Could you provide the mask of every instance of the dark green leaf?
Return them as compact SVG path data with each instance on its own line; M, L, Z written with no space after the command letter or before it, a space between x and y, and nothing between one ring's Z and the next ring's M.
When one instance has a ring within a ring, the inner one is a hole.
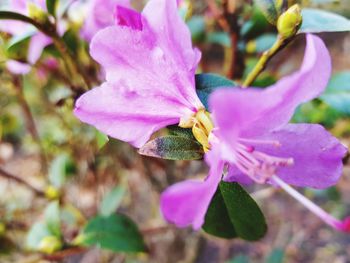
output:
M146 248L142 237L134 222L127 217L123 215L114 214L108 217L98 216L90 220L84 229L82 235L84 237L79 244L88 246L95 245L99 246L104 249L108 249L117 252L142 252L146 250Z
M345 114L350 115L350 106L349 108L350 102L350 71L344 71L333 76L330 81L327 88L325 93L319 98L333 108L340 112Z
M210 32L212 33L208 33L207 38L207 42L209 43L218 44L228 48L231 47L231 40L229 34L226 32Z
M192 132L192 129L190 128L184 128L180 127L177 125L172 125L167 127L169 131L169 134L175 136L181 136L192 140L196 140Z
M239 237L246 240L257 240L263 237L267 231L267 227L264 216L256 203L244 189L237 183L233 183L221 182L216 192L207 212L203 229L208 233L219 237L230 238Z
M33 28L32 30L29 30L25 32L22 34L17 35L11 38L11 39L7 44L7 49L10 49L24 41L26 41L37 32L37 30Z
M350 31L350 20L340 15L333 13L317 9L306 8L302 10L303 21L299 33L312 33L329 32L333 32Z
M192 37L193 41L196 42L201 41L205 36L205 21L203 17L201 16L192 16L187 22L187 24L190 30Z
M56 14L56 9L58 5L58 0L46 0L46 6L49 13L53 16L57 15Z
M279 11L277 10L276 1L274 0L254 0L255 5L257 6L264 15L267 20L272 24L276 24L279 15Z
M231 88L237 85L232 81L221 76L215 74L211 74L205 73L207 74L197 74L195 77L197 94L204 106L208 109L208 98L211 93L215 90L219 88Z
M283 263L284 259L284 250L280 248L276 248L272 250L272 251L267 258L265 262L268 263Z
M202 159L204 154L202 146L196 141L182 136L172 136L170 135L168 136L159 137L149 142L139 149L139 153L143 155L165 159L174 160L191 160Z

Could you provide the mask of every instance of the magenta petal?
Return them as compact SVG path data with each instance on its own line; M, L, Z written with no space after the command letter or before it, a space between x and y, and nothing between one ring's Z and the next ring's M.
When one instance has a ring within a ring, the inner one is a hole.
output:
M141 147L150 137L153 132L168 125L178 123L181 116L186 115L188 110L179 104L159 95L149 97L145 94L138 92L140 86L131 87L124 83L120 82L112 84L106 83L84 94L76 101L74 114L82 121L94 126L103 132L110 136L130 143L136 147Z
M325 188L334 185L338 180L342 173L342 159L347 151L347 149L334 137L320 125L314 124L290 124L276 131L273 131L263 139L271 139L279 141L282 145L279 147L266 146L255 147L260 151L274 156L290 158L291 156L294 160L294 164L286 167L280 167L277 172L277 176L285 182L296 186L318 188Z
M132 9L123 7L118 5L116 8L115 16L118 25L125 26L129 27L135 30L142 30L143 27L142 22L142 17L140 13Z
M35 64L40 57L45 47L52 43L52 39L44 34L40 32L31 37L28 53L28 62L31 64Z
M20 62L15 60L9 60L6 62L6 66L7 68L11 73L20 75L21 74L26 74L30 72L31 68L31 66L25 63Z
M199 181L189 180L172 185L163 192L161 196L161 210L164 216L167 221L175 224L179 227L184 227L192 225L195 230L199 229L203 225L206 212L209 206L211 200L216 191L217 188L220 181L223 169L223 162L218 161L216 157L207 157L208 161L211 165L210 171L208 176L203 182Z
M94 35L100 30L114 24L114 12L117 5L128 7L130 7L130 0L90 0L88 8L87 17L81 31L82 36L86 41L90 42Z
M148 22L154 33L159 37L158 41L162 47L165 53L169 53L174 54L172 58L176 59L176 64L180 64L182 68L187 68L189 72L193 73L198 64L198 50L196 51L192 48L191 34L188 27L178 13L177 4L177 0L150 0L145 7L143 14Z
M210 107L214 114L214 118L218 127L229 134L236 134L246 137L254 136L282 126L289 121L298 105L319 96L325 89L331 74L331 63L329 53L321 39L313 35L307 35L307 45L303 63L301 69L295 73L282 79L272 86L265 90L249 88L245 90L230 90L228 89L215 91L210 100Z

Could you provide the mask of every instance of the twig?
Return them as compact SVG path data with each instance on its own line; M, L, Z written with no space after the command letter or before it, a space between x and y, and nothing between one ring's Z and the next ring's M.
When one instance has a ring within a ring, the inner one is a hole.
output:
M29 189L33 191L36 195L40 197L44 197L45 195L46 194L42 191L38 189L31 185L27 182L21 178L12 174L6 171L1 168L0 169L0 176L1 176L5 178L16 182L22 185L27 187Z
M272 47L268 50L263 53L258 62L255 66L254 68L249 74L244 82L243 81L242 87L247 87L251 85L262 71L266 68L267 64L278 52L280 50L290 41L280 38L282 37L278 37L276 41Z
M27 123L27 128L33 139L36 142L40 149L40 156L42 167L44 174L46 174L48 170L47 158L46 157L41 141L38 131L36 127L35 121L25 97L23 91L22 83L20 77L16 76L13 76L13 80L15 91L16 89L17 97L18 101L21 107L25 117L26 125Z

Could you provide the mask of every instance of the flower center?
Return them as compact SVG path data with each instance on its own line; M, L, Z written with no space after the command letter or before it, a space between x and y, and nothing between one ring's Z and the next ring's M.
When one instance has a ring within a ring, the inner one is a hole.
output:
M280 143L277 141L260 140L246 139L241 138L238 140L238 144L235 148L235 164L239 170L248 176L253 180L258 183L264 183L270 179L274 175L275 175L278 168L293 165L293 158L283 158L270 155L256 150L253 145L272 145L276 147L280 147Z
M205 152L208 152L210 149L209 139L208 138L210 134L214 127L213 123L210 116L210 113L205 110L206 109L201 108L190 118L181 120L179 126L183 128L192 128L192 132L197 141L202 145Z

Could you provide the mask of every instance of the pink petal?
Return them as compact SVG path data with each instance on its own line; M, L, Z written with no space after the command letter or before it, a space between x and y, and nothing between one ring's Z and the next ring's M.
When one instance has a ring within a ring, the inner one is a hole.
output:
M168 125L178 123L180 117L186 114L187 109L175 101L172 101L167 98L161 96L161 94L153 96L147 93L142 93L142 82L138 84L133 82L137 86L131 86L121 81L113 84L104 83L102 86L95 88L81 96L76 103L75 114L80 120L94 126L98 129L110 136L130 143L136 147L141 147L150 137L153 132Z
M223 162L219 161L212 150L207 157L207 162L211 164L209 175L203 182L191 180L184 181L171 186L162 193L161 198L161 210L164 216L167 221L175 224L179 227L184 227L192 225L195 230L199 229L203 225L206 212L209 206L211 200L215 193L221 178L223 167Z
M210 99L210 108L212 109L217 126L228 134L234 134L248 137L257 135L279 127L285 124L289 121L298 105L319 96L325 89L331 74L331 63L329 53L321 39L313 35L307 35L307 45L303 63L301 69L295 73L282 79L272 86L265 90L249 88L245 90L241 89L230 90L228 89L216 91Z
M90 42L95 34L100 30L114 24L114 12L117 5L126 7L130 7L130 0L91 0L89 3L86 21L85 22L82 28L81 35L86 41Z
M9 60L6 62L6 66L7 68L11 73L20 75L23 74L23 75L29 73L31 69L31 66L25 63L20 62L15 60Z
M279 167L276 173L278 177L288 184L303 187L322 188L326 188L336 184L342 174L342 159L347 151L346 147L344 146L333 136L320 125L314 124L289 124L278 130L274 131L258 139L269 140L276 140L280 142L281 146L277 147L262 145L254 147L256 150L274 156L288 158L290 157L294 159L294 164L286 167ZM249 183L247 176L241 173L233 167L232 170L224 181L245 181Z
M31 64L35 64L40 57L45 47L52 43L52 39L44 34L40 32L31 37L28 53L28 62Z
M127 26L135 30L142 30L143 28L142 21L142 17L140 13L132 9L117 5L115 15L117 23L117 24L121 26Z

